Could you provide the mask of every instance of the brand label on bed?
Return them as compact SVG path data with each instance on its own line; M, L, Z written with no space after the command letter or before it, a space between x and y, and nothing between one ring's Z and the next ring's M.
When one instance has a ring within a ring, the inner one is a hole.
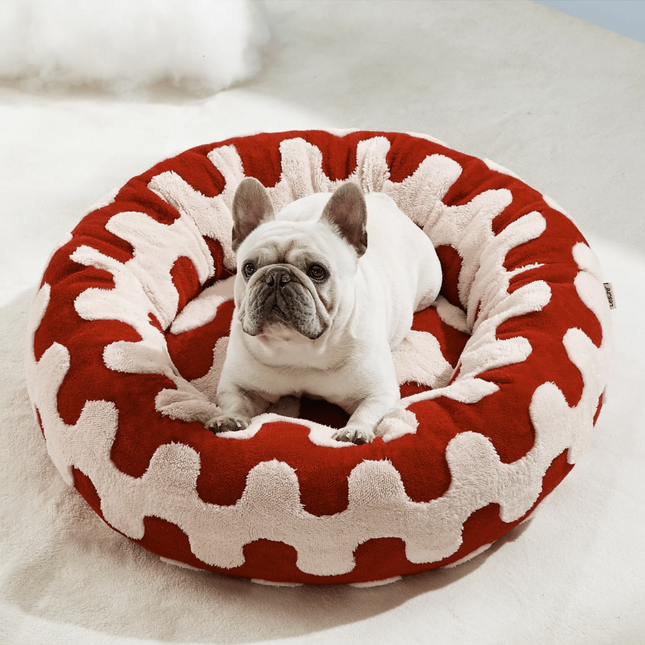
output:
M610 283L604 283L604 286L609 304L610 309L616 309L616 302L612 284Z

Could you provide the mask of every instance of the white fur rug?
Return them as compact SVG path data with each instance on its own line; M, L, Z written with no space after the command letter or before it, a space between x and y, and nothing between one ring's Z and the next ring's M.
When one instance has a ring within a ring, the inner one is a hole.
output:
M376 643L638 645L645 642L645 554L642 547L645 530L645 402L642 395L644 366L645 198L645 46L528 2L316 2L280 0L266 3L273 36L260 73L242 86L202 99L172 91L125 98L86 89L40 93L9 85L0 86L0 483L0 643L14 645L186 643ZM31 411L24 382L23 351L26 314L51 249L95 200L161 159L198 144L256 131L336 126L424 132L439 137L456 149L501 163L562 204L585 232L616 292L614 377L607 402L585 456L530 520L476 559L457 568L429 572L378 588L327 587L277 588L169 566L106 527L73 489L68 489L51 463Z

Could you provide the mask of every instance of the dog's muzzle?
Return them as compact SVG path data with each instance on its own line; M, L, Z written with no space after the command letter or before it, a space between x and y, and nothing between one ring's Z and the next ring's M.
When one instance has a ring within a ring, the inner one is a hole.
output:
M316 301L309 288L304 285L287 265L273 265L268 267L250 283L243 315L241 319L244 332L252 336L258 335L266 324L277 323L287 325L306 337L312 339L319 338L327 326L320 319L317 313Z

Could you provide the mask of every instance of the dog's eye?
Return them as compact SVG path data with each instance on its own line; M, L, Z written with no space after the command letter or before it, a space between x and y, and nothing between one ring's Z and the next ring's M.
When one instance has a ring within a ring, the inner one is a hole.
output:
M327 272L322 266L317 264L313 264L308 268L307 274L311 279L317 282L323 282L327 276Z
M256 269L255 265L251 262L246 262L248 263L245 263L242 270L245 277L249 278L255 273Z

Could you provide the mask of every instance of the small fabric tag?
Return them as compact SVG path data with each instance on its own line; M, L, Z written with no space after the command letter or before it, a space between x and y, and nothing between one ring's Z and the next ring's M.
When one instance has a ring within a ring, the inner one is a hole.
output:
M608 300L610 309L616 309L616 302L612 284L610 283L604 283L603 285L605 289L607 298Z

